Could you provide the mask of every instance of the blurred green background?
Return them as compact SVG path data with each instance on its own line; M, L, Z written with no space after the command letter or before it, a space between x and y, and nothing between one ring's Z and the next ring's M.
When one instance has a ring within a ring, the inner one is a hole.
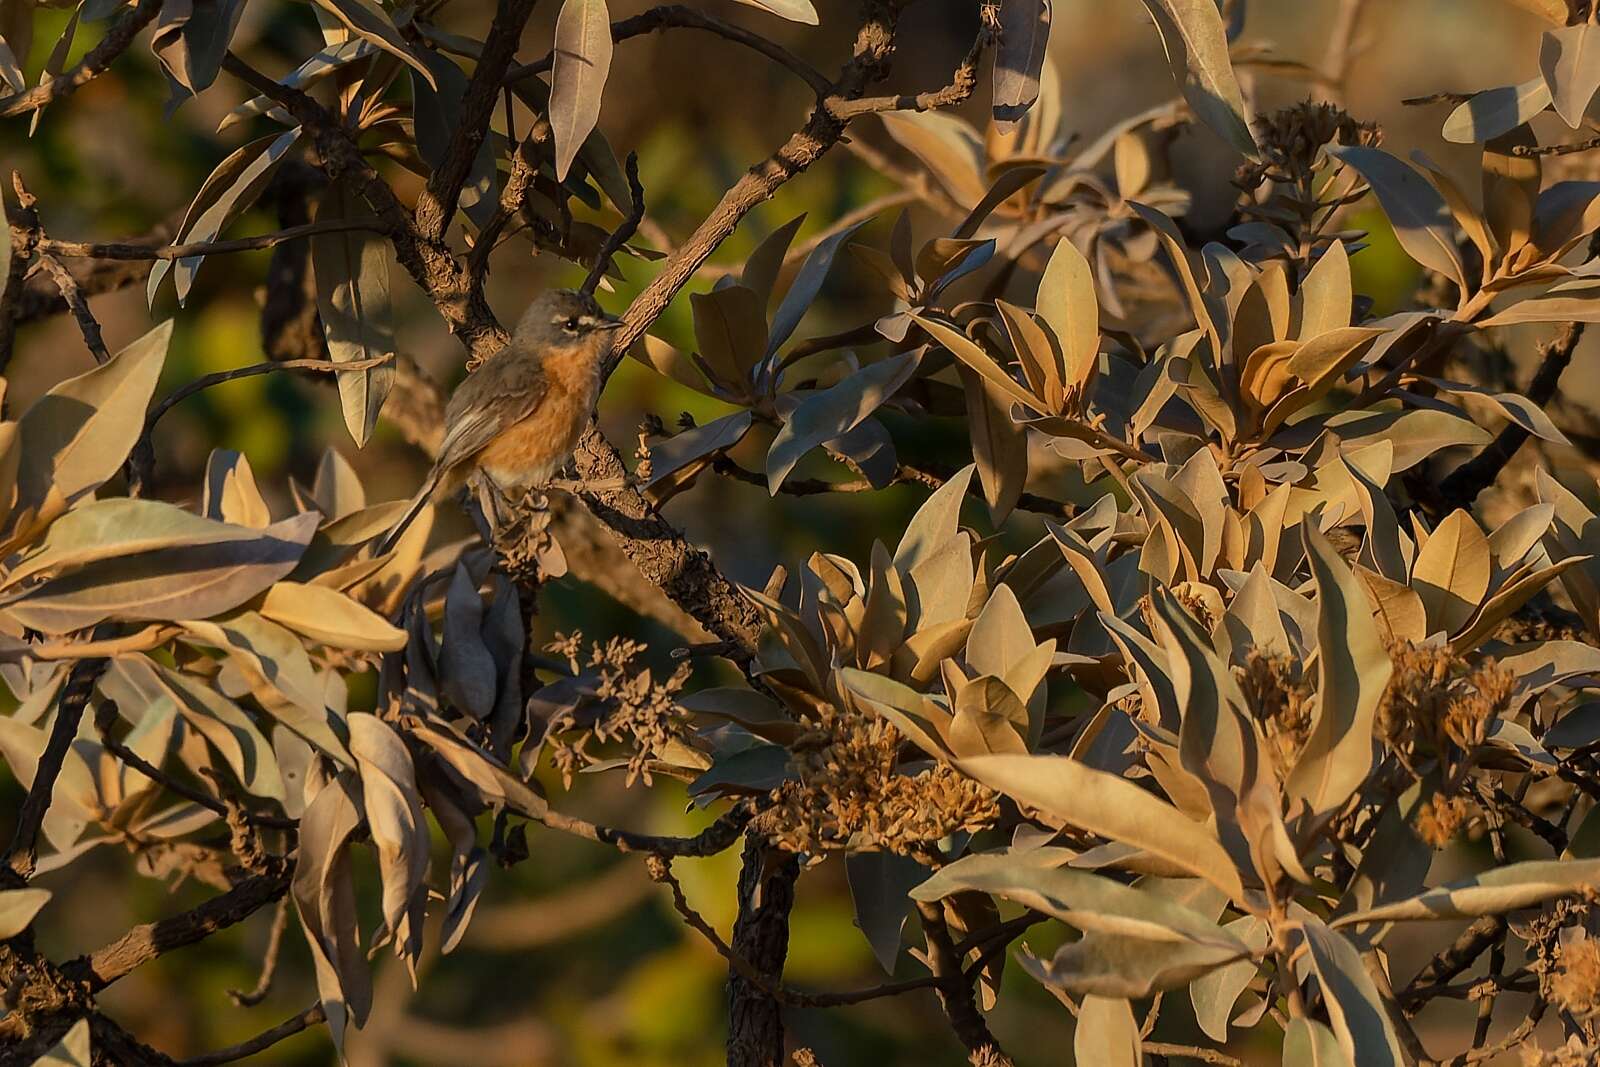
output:
M386 953L377 963L377 1001L366 1031L350 1038L351 1063L689 1067L722 1062L724 969L715 952L680 924L637 860L549 832L532 832L530 860L492 877L464 947L425 966L417 993ZM4 165L25 177L52 237L103 240L138 234L181 211L212 166L259 130L245 124L216 135L218 120L247 95L228 77L167 119L161 74L141 42L105 76L45 112L34 137L18 119L0 129ZM770 152L806 115L806 87L721 39L677 31L619 45L600 124L618 151L638 150L654 223L681 241L746 167ZM1374 0L1366 6L1343 103L1359 119L1379 121L1396 155L1421 147L1452 170L1476 165L1472 150L1439 140L1440 110L1401 107L1402 97L1520 82L1536 72L1538 22L1504 0ZM242 450L281 514L291 476L308 485L324 449L338 448L359 471L373 500L410 495L426 461L385 425L363 451L350 445L331 388L314 380L272 374L234 382L187 400L163 422L158 440L163 496L196 501L206 456L214 446ZM272 916L265 911L238 928L143 968L102 997L103 1006L149 1042L179 1057L242 1039L302 1009L315 998L308 955L292 923L277 984L259 1007L234 1008L223 990L253 986ZM667 512L736 579L760 586L775 563L797 564L817 549L864 559L875 536L892 542L920 491L769 500L762 489L707 477ZM1066 125L1089 140L1113 123L1174 94L1159 43L1138 0L1056 0L1051 52L1064 81ZM199 375L260 361L259 301L268 252L209 259L185 308L174 308L169 286L151 312L140 285L93 300L112 350L172 315L177 332L160 393ZM58 893L41 944L58 960L93 949L133 925L191 905L213 891L138 878L125 855L107 847L40 882ZM964 1063L929 993L842 1009L789 1012L793 1035L831 1067ZM853 923L841 865L833 859L802 878L786 979L809 988L854 988L885 980ZM736 267L762 236L804 211L800 240L894 185L839 150L750 216L712 262ZM924 0L907 15L893 85L913 89L939 86L969 44L978 13L971 0ZM1068 1015L1014 966L992 1024L1001 1042L1025 1065L1066 1063L1072 1041ZM657 832L685 832L704 822L674 786L627 791L614 778L582 783L561 805L601 821ZM600 412L613 441L630 443L644 414L708 420L726 411L629 361L610 383ZM8 376L12 411L91 361L70 317L26 326ZM1244 40L1272 42L1279 57L1319 66L1339 0L1251 0ZM248 7L234 46L271 74L286 72L320 40L308 5L257 0ZM820 0L821 28L797 27L724 0L690 2L776 38L828 71L847 54L854 4ZM394 274L400 345L444 383L460 377L461 351L399 269ZM662 636L595 590L568 578L548 591L541 621L547 629ZM1209 133L1193 132L1178 146L1179 180L1197 193L1190 222L1200 233L1226 215L1232 163ZM495 255L489 296L504 322L541 286L573 283L581 272L510 241ZM1358 285L1386 309L1404 302L1417 280L1375 211L1352 220L1375 234L1355 261ZM801 337L853 326L883 309L857 263L842 256ZM737 854L677 864L692 902L725 933L731 923ZM964 429L896 425L920 457L966 463ZM1293 79L1243 70L1258 113L1306 96L1310 87ZM279 1046L256 1063L321 1064L333 1057L321 1028ZM28 71L35 79L69 11L40 11ZM481 35L490 15L486 0L456 0L441 24ZM682 349L693 347L687 300L681 297L652 331ZM558 4L540 5L519 53L527 60L547 50ZM603 301L620 311L651 268L629 259L627 282ZM270 212L251 212L226 237L276 229ZM862 123L855 135L902 158L877 123ZM71 59L91 48L104 22L81 28ZM951 223L919 208L918 232L931 235ZM858 240L883 242L891 217L864 228ZM614 0L614 18L645 9L645 0ZM748 441L741 455L756 469L765 441ZM983 125L987 86L965 113ZM21 794L6 780L0 823ZM415 194L415 178L393 171L404 197ZM1188 1012L1182 996L1169 998L1168 1018ZM376 871L365 870L365 888L376 902ZM1048 935L1034 935L1035 951L1053 948ZM900 977L919 970L902 955Z

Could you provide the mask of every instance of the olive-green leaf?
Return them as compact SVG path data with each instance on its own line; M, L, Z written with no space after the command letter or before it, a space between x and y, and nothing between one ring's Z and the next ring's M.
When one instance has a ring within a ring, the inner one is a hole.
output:
M1094 280L1088 261L1072 241L1063 236L1057 243L1039 283L1036 301L1038 312L1054 333L1061 346L1064 365L1063 382L1069 388L1081 388L1095 367L1099 341L1099 309Z
M820 292L840 248L865 224L864 220L827 237L809 253L796 274L774 314L764 349L765 354L769 356L788 340Z
M881 115L885 129L893 139L919 159L963 208L981 203L987 189L983 174L984 151L981 139L972 127L957 117L941 112L887 112Z
M1259 152L1251 133L1248 112L1230 60L1226 28L1215 0L1143 0L1163 41L1169 65L1188 103L1203 122L1239 152L1253 159Z
M1301 305L1299 340L1306 341L1335 329L1349 326L1352 313L1352 280L1349 254L1341 240L1334 240L1317 260L1302 282L1299 293Z
M1418 171L1381 149L1363 146L1333 146L1327 151L1339 161L1358 171L1371 187L1403 248L1414 259L1465 288L1465 273L1454 238L1454 221L1443 195Z
M908 524L894 553L894 562L907 576L922 563L935 555L958 532L961 506L975 468L970 465L955 473L923 503Z
M290 631L253 612L245 611L217 620L188 620L183 623L189 635L184 640L222 650L249 681L259 701L269 714L324 753L349 767L350 756L332 723L338 716L327 706L325 686L320 681L302 644Z
M1320 699L1312 729L1286 785L1286 793L1315 818L1340 808L1368 777L1373 761L1373 722L1392 670L1359 579L1323 536L1309 522L1302 525L1305 548L1318 593L1317 654Z
M564 180L572 162L599 118L603 93L612 59L613 45L609 14L605 0L564 0L557 19L549 114L555 146L557 180Z
M913 314L912 318L936 341L962 362L976 371L1008 399L1043 414L1049 414L1041 398L1037 398L1010 375L1007 370L976 342L965 334L942 322L921 314Z
M88 1018L80 1018L52 1048L34 1062L32 1067L90 1067L93 1062L90 1022Z
M766 474L770 494L775 495L801 458L814 448L844 435L859 425L900 389L916 371L922 354L919 348L868 365L826 389L810 394L795 407L776 436L766 458Z
M1190 994L1197 1022L1208 1036L1220 1043L1228 1042L1228 1026L1237 1000L1258 973L1260 967L1255 960L1246 958L1218 968L1191 982ZM1264 950L1270 939L1266 922L1253 916L1245 916L1231 922L1224 928L1255 951Z
M1080 1005L1074 1035L1074 1059L1077 1064L1101 1067L1139 1067L1141 1061L1141 1040L1130 1002L1126 999L1091 995L1085 997Z
M276 171L299 141L301 130L297 127L288 131L260 138L237 149L212 171L196 194L174 239L180 243L212 242L230 224L254 204ZM204 256L194 256L176 260L159 260L153 265L147 284L147 301L153 305L161 283L170 271L179 304L186 301Z
M1047 847L1033 850L970 854L938 871L911 891L912 899L930 901L969 891L993 894L1045 913L1082 931L1111 934L1173 944L1190 943L1209 945L1243 957L1250 951L1247 944L1190 907L1159 894L1086 871L1065 867L1073 854L1063 849Z
M267 592L259 609L262 616L330 647L375 652L398 650L406 645L406 634L370 609L347 596L327 587L282 580L274 584Z
M999 9L1000 39L994 62L992 106L995 120L1005 128L1021 119L1037 100L1040 89L1040 75L1045 60L1052 15L1052 0L1001 0Z
M1055 818L1115 841L1139 848L1211 882L1235 900L1243 896L1240 874L1212 830L1185 817L1177 808L1123 777L1094 769L1076 760L1055 756L989 755L960 760L958 768L986 785Z
M850 852L845 855L845 866L854 912L854 922L866 937L875 957L886 973L892 975L901 949L903 928L910 906L907 893L926 878L927 869L913 859L886 852Z
M314 234L311 244L319 311L331 360L342 363L392 357L395 351L386 239L364 229ZM366 445L396 373L392 363L338 374L337 379L346 426L358 448ZM325 192L317 213L318 222L351 221L369 214L351 180L340 179Z
M811 0L739 0L739 2L768 12L788 20L808 25L818 25L819 19Z
M1413 897L1342 916L1332 924L1337 927L1371 922L1463 919L1506 912L1534 905L1561 896L1581 893L1600 885L1600 860L1568 860L1564 861L1530 861L1515 863L1427 890Z
M650 450L651 465L649 486L657 485L708 456L727 450L742 440L752 425L753 415L749 410L742 410L674 435L666 440L651 443Z
M764 302L760 294L741 285L728 285L710 292L691 294L690 299L699 354L721 384L741 394L747 391L753 377L752 372L767 351L769 335Z
M1351 1061L1364 1067L1399 1067L1406 1062L1400 1051L1398 1041L1372 978L1368 974L1357 950L1348 940L1319 921L1307 918L1301 926L1313 968L1321 985L1332 1027L1340 1046Z
M1576 25L1550 29L1543 34L1540 51L1540 69L1555 109L1570 128L1578 129L1586 111L1600 85L1600 28L1586 20Z
M1427 616L1429 634L1440 630L1452 635L1471 619L1488 590L1493 568L1488 540L1469 512L1458 508L1440 523L1417 554L1412 573L1412 587L1422 599Z
M250 537L163 548L100 559L64 571L11 596L7 609L20 623L56 635L90 626L107 619L142 620L204 619L233 610L262 592L294 569L315 529L318 515L306 513L251 533Z
M40 506L53 486L67 501L98 487L119 470L143 428L148 404L164 364L174 324L169 319L115 354L105 363L54 386L22 415L17 433L22 459L17 475L17 508Z
M1284 1067L1353 1067L1351 1059L1340 1046L1334 1032L1318 1021L1303 1017L1291 1019L1284 1038L1282 1063Z
M433 74L405 39L387 12L374 0L313 0L324 10L331 14L357 36L398 58L413 68L431 85L435 85Z
M159 550L259 540L264 529L231 524L202 517L167 502L121 497L114 497L79 505L57 520L34 549L22 557L3 578L5 587L13 587L36 575L61 573L99 561Z
M1545 77L1541 76L1515 86L1504 86L1478 92L1455 108L1447 118L1442 129L1443 139L1455 143L1482 143L1504 134L1528 122L1551 105L1552 95Z

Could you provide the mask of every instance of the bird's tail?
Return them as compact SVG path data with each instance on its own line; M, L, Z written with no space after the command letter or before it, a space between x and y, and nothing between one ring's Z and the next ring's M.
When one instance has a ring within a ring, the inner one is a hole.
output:
M400 538L415 518L429 502L438 483L437 472L431 474L409 503L401 518L384 534L377 547L376 554L382 555L392 551Z

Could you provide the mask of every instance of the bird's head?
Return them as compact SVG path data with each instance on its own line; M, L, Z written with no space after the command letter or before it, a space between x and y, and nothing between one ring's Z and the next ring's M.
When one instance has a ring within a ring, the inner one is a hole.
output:
M545 291L532 302L519 321L512 342L527 351L543 353L580 350L596 354L608 349L610 332L623 325L622 321L607 314L592 296L575 290L556 289Z

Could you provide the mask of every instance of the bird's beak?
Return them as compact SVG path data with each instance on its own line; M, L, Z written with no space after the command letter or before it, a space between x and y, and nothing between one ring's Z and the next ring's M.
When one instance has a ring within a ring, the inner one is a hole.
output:
M597 324L596 328L603 331L609 331L619 329L627 324L620 318L608 318Z

